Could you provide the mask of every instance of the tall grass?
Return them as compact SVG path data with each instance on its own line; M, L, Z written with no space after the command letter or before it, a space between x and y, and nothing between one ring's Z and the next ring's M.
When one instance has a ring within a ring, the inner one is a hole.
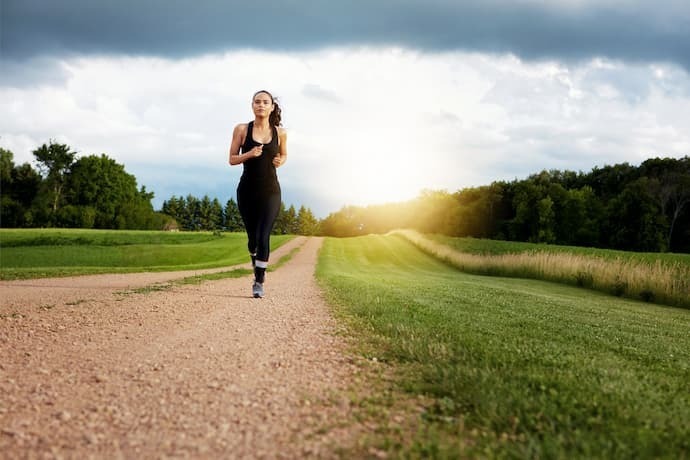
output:
M527 252L485 255L464 253L426 237L413 230L398 230L392 233L401 235L425 252L446 262L464 271L477 274L538 279L552 281L589 288L619 296L651 302L690 308L690 264L658 260L651 262L630 258L617 257L613 259L581 254L540 250Z

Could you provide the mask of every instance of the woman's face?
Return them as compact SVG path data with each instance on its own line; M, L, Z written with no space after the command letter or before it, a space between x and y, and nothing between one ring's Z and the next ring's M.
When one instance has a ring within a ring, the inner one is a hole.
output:
M267 93L263 92L258 92L254 97L252 104L252 108L254 112L255 116L268 117L273 110L274 110L274 106L271 97Z

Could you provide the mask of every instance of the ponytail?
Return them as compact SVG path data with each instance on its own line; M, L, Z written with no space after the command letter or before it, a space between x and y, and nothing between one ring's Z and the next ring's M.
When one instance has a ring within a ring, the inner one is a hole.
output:
M277 102L274 99L273 103L275 107L272 113L270 114L269 119L269 124L272 126L277 127L281 125L281 113L282 111Z
M277 127L281 125L281 119L282 119L281 115L282 111L277 101L269 91L264 90L260 90L255 92L252 99L256 97L260 93L264 93L269 95L274 106L274 109L269 116L269 124L272 126Z

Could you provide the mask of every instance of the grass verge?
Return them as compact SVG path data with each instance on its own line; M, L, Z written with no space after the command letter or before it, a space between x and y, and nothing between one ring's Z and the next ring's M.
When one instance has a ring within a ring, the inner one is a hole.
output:
M316 273L339 317L353 328L361 355L394 368L396 392L428 400L422 412L410 412L415 432L375 430L371 445L399 458L687 458L690 453L690 347L690 311L647 304L544 281L478 276L461 272L420 250L399 235L325 240ZM387 402L371 400L367 404L379 404L381 414L391 410Z

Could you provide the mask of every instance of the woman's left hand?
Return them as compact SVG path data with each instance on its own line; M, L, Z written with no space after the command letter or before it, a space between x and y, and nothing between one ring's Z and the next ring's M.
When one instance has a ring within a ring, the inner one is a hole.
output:
M277 167L281 166L282 164L282 159L280 155L278 155L274 157L272 161L274 166Z

